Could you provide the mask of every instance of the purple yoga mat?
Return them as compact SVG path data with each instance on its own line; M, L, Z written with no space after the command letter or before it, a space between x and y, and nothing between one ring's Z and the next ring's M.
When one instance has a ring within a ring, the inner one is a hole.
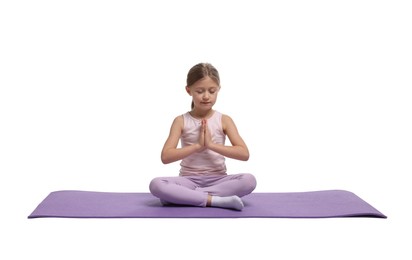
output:
M159 200L149 193L127 193L66 190L53 192L46 197L27 218L55 217L66 218L313 218L348 217L363 217L386 218L386 216L353 193L342 190L331 190L304 192L262 193L252 193L242 198L245 205L244 209L240 211L219 208L183 206L162 206Z

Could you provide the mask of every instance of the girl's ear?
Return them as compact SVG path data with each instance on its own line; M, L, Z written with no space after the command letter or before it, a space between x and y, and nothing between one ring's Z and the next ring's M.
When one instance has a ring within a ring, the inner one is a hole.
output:
M190 89L187 85L185 88L187 93L191 96L192 96Z

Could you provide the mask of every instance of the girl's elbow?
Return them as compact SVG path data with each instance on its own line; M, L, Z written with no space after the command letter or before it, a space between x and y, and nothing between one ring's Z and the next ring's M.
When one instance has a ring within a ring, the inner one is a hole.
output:
M250 156L249 152L247 150L242 156L241 160L244 161L248 161Z
M171 159L169 158L162 153L161 158L161 162L164 164L168 164L172 161L169 160Z
M161 156L161 160L163 164L167 164L172 163L178 160L174 155L170 154L165 153L167 154L162 154Z

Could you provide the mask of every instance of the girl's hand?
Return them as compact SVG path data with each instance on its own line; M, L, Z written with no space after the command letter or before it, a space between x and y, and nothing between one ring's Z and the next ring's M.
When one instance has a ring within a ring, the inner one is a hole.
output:
M203 131L204 139L204 145L206 148L210 148L209 147L212 143L212 138L209 128L207 126L207 121L208 120L204 119L202 121L202 126L204 133Z
M204 118L201 122L200 132L199 137L199 141L198 141L201 147L201 149L202 151L205 147L205 133L207 126L206 128L206 123L203 121L205 121Z

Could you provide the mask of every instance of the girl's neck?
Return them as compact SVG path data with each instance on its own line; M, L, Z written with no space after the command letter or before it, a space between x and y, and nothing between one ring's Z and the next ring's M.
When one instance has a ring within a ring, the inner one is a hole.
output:
M191 116L195 118L202 119L207 119L211 117L213 115L214 111L215 110L211 109L206 111L202 111L196 110L194 107L190 112Z

